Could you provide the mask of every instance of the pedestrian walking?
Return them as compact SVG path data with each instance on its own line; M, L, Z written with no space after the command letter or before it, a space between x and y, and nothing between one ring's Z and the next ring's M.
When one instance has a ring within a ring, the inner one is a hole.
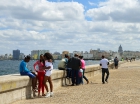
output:
M79 57L81 61L81 68L83 71L83 77L86 81L88 85L89 81L85 75L85 61L83 60L83 56L79 56Z
M105 84L106 81L108 83L109 72L108 67L109 63L108 58L107 60L103 54L101 61L100 60L100 65L102 68L102 84ZM107 74L105 79L104 81L105 73Z
M114 62L115 69L118 69L118 65L119 61L117 57L115 57Z

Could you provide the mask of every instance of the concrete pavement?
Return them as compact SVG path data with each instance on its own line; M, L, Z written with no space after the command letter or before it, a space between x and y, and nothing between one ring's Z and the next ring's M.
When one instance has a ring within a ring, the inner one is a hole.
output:
M118 69L112 69L110 70L109 83L103 84L102 85L101 78L101 73L97 75L90 79L90 83L88 84L85 83L84 85L75 86L61 87L57 90L54 91L54 96L50 98L38 98L25 100L17 101L11 104L140 104L140 61L133 61L131 62L127 62L123 64L120 65Z

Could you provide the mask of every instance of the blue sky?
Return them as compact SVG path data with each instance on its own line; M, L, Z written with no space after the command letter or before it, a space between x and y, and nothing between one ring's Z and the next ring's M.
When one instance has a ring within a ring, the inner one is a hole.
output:
M121 44L124 50L140 51L139 45L140 43L140 1L138 0L72 0L55 0L5 0L0 0L0 43L0 55L8 53L8 54L12 53L12 50L19 49L23 53L30 54L32 50L50 50L52 53L57 51L61 52L65 50L70 52L77 51L90 51L90 49L96 49L100 48L102 50L110 50L117 51L120 44Z

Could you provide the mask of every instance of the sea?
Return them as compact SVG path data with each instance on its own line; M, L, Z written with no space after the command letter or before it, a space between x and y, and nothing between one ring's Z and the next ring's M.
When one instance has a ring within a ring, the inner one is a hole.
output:
M0 60L0 76L4 75L13 74L19 74L19 68L20 62L23 60ZM99 60L85 60L86 65L92 65L99 64ZM29 64L28 62L27 65L28 69L31 70L35 70L33 68L33 64L38 60L30 60ZM54 70L58 70L58 63L61 61L59 60L55 60L53 64Z

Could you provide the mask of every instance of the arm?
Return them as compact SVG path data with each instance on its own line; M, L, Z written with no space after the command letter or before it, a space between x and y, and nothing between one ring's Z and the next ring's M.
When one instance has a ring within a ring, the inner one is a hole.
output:
M109 62L106 64L109 65Z
M38 65L38 61L36 61L33 66L35 71L37 72L36 66Z
M23 67L23 72L27 72L26 73L31 71L27 68L25 62L22 67Z

